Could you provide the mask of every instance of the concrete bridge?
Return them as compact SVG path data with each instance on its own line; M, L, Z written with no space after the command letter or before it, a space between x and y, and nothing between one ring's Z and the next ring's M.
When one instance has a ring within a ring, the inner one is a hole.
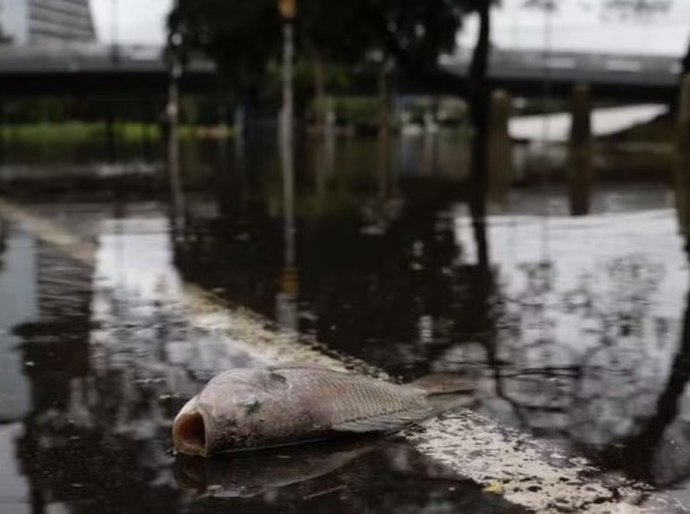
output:
M104 94L164 93L169 80L169 70L164 58L163 48L155 46L123 46L115 47L93 44L82 44L57 47L0 47L0 96ZM677 58L661 56L635 56L571 53L546 53L494 49L491 60L490 75L496 88L503 88L515 96L539 97L547 93L551 96L561 96L568 93L574 83L583 82L590 84L595 98L636 102L669 101L676 93L680 64ZM211 91L219 87L214 64L204 59L193 59L188 65L182 78L183 91ZM467 73L470 57L468 52L442 58L441 64L448 70L462 76Z

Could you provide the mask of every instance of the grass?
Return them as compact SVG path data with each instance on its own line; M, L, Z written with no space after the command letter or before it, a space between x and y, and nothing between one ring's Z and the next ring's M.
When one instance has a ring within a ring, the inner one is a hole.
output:
M100 141L106 139L106 126L102 123L72 122L65 122L61 123L38 123L5 125L0 130L3 138L7 141L11 141L31 143L76 143ZM161 137L161 126L154 124L148 124L127 122L115 124L115 136L118 141L131 142L138 142L146 138L155 139ZM179 127L179 138L184 139L197 137L203 138L231 137L231 130L221 130L217 127L208 127L184 125Z

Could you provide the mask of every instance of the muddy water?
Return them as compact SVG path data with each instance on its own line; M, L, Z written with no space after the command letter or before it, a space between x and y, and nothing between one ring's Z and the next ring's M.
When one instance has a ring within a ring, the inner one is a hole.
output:
M0 220L0 453L0 505L2 512L221 512L231 508L240 512L333 510L338 512L429 511L505 512L520 509L421 455L401 441L369 441L208 463L174 458L168 436L170 416L218 369L259 364L245 346L195 328L180 301L185 287L198 286L337 350L382 368L392 376L409 379L431 372L463 372L474 378L477 388L474 408L503 423L523 429L576 455L587 455L602 466L671 490L681 506L690 469L690 404L684 388L690 378L687 259L672 190L662 182L607 182L594 185L589 216L569 217L569 194L560 183L518 188L493 209L482 234L477 232L466 207L464 149L444 138L395 142L390 152L374 141L347 140L305 147L298 153L295 197L287 197L273 148L200 148L183 158L185 174L193 185L185 196L185 210L172 225L168 205L156 194L141 193L130 173L115 195L90 176L84 190L46 197L45 168L23 167L20 187L13 183L9 199L45 225L21 223L16 215ZM55 226L74 237L78 252L55 244ZM73 169L88 175L95 161L73 162ZM478 244L487 241L489 266L480 263Z

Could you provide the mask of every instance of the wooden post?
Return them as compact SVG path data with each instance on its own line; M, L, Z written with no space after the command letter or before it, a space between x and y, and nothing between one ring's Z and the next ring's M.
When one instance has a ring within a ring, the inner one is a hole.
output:
M6 132L5 103L2 101L0 101L0 164L3 164L5 162L6 150L6 146L5 142L6 136Z
M116 107L112 105L112 99L107 108L108 110L104 122L105 143L108 162L113 163L116 159L116 118L115 113Z
M568 185L571 215L575 216L589 214L591 192L593 176L593 147L591 125L591 99L589 86L585 84L576 84L573 89L571 101L571 113L572 123L571 127L568 169Z
M681 83L676 134L676 153L674 169L674 176L676 188L676 207L680 228L686 239L686 251L690 249L690 72L683 77Z
M488 150L489 194L490 199L499 203L505 203L513 174L512 163L512 145L509 133L509 122L512 112L512 99L504 90L498 90L492 93L488 136L487 141Z
M679 109L678 113L679 144L686 149L690 146L690 72L683 77L681 84Z

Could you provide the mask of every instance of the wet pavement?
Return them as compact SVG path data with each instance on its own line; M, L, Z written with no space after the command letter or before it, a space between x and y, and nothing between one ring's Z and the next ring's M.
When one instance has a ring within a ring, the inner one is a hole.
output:
M500 483L488 488L425 454L404 438L269 453L260 457L236 456L210 463L175 458L167 432L176 409L219 369L263 363L249 330L232 340L214 331L200 331L181 299L190 286L212 293L219 302L236 307L235 324L245 315L291 343L292 330L338 355L347 355L405 381L432 372L461 372L477 384L473 410L502 426L520 429L568 457L585 456L598 466L593 476L620 474L664 490L673 500L649 510L683 512L690 499L690 417L685 386L690 379L687 256L673 189L662 182L596 183L588 216L569 217L569 196L563 184L521 187L494 205L483 232L471 221L463 185L465 156L444 153L443 142L422 139L382 152L377 142L350 140L307 148L298 157L295 198L287 197L274 153L244 150L240 157L230 148L189 157L185 169L204 177L186 194L184 215L171 218L167 203L126 188L111 196L96 188L79 196L29 197L26 184L4 199L21 207L31 220L6 207L0 219L0 433L0 511L5 512L217 512L308 512L328 509L338 512L520 512L523 508L502 498ZM490 265L480 263L484 248Z

